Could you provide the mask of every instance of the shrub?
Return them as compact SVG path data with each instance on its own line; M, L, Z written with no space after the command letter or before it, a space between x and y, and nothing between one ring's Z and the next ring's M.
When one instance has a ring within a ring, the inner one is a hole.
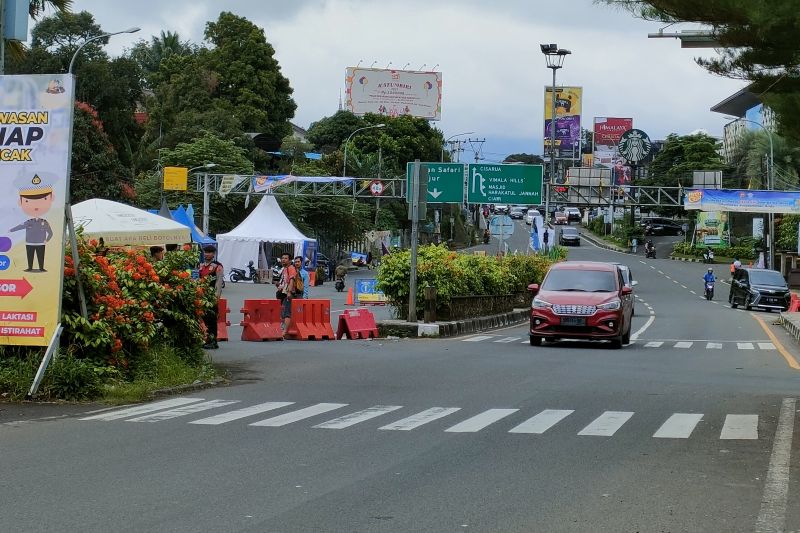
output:
M451 298L461 296L511 295L526 291L528 284L541 282L550 265L566 258L566 251L559 247L553 247L549 255L515 255L500 257L460 254L450 251L444 245L420 246L417 264L417 307L421 309L424 302L424 287L431 286L437 288L437 303L440 308L446 308ZM397 307L405 306L409 298L410 251L404 250L384 256L377 276L379 289L383 291L390 303Z

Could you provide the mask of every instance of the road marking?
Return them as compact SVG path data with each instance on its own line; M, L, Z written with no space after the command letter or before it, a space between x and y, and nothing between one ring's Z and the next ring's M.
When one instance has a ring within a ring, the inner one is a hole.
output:
M754 347L752 343L742 342L738 342L737 344L737 348L741 350L750 350L754 349Z
M680 283L678 281L673 279L673 281L672 279L673 283L678 284Z
M147 422L152 423L175 418L183 416L236 403L238 403L238 400L210 400L203 402L190 404L172 409L167 411L163 411L149 414L127 420L129 422Z
M616 431L620 428L635 414L632 412L606 411L591 423L578 433L578 435L591 436L613 436Z
M651 308L649 311L650 316L651 315L655 315L655 313Z
M775 335L761 318L756 315L751 313L751 315L761 326L775 347L784 358L790 367L796 370L800 370L800 365L794 357L783 346Z
M675 413L659 428L653 436L655 438L671 438L684 439L689 438L694 429L703 417L703 414L697 414Z
M645 261L640 260L638 261L642 264L647 264Z
M495 340L492 342L499 343L508 343L513 342L519 340L519 337L506 337L506 338Z
M669 280L673 280L672 279L670 276L666 275L665 274L665 278ZM676 282L677 284L677 281Z
M706 345L706 349L722 349L723 346L722 343L708 342Z
M790 458L795 414L796 398L784 398L782 404L774 439L772 452L766 476L760 511L756 522L755 533L777 532L785 530L785 518L789 486Z
M249 424L251 426L280 427L298 421L302 420L340 408L347 406L349 404L337 403L320 403L302 409L253 423Z
M538 434L542 434L559 422L574 412L574 410L554 410L548 409L543 411L523 422L509 431L509 433Z
M693 290L688 291L692 294L696 295L697 293Z
M384 414L398 410L403 406L390 406L378 405L372 407L333 419L314 426L314 428L337 429L343 429L368 420L375 418Z
M657 272L662 275L664 275L664 272L660 270L657 271Z
M461 340L464 342L478 342L489 339L493 338L493 336L491 335L480 335L476 336L463 339Z
M759 349L766 350L775 350L776 348L774 344L770 342L760 342L758 343Z
M518 411L520 409L490 409L486 411L468 419L445 430L447 432L476 432L503 418L504 418Z
M642 334L651 326L655 319L655 315L651 315L648 319L644 325L631 335L631 340L635 341L638 340L639 336Z
M719 439L728 440L754 440L758 439L757 427L758 425L758 415L727 414Z
M236 420L250 416L277 409L294 404L294 402L268 402L255 405L206 418L200 419L195 421L189 422L190 424L207 425L217 425Z
M688 342L683 341L679 342L676 342L674 346L672 347L682 349L686 349L690 348L693 344L693 342Z
M79 420L97 420L110 421L129 417L173 407L202 401L202 398L184 397L186 398L175 398L147 404L127 408L83 418Z
M663 342L655 341L650 341L652 342L648 342L643 346L646 348L656 348L660 347L664 344Z
M687 289L689 288L685 285L681 284L681 287L685 289Z
M460 410L458 407L452 408L434 407L384 426L377 428L381 430L396 430L405 431L412 430L425 424L446 416Z

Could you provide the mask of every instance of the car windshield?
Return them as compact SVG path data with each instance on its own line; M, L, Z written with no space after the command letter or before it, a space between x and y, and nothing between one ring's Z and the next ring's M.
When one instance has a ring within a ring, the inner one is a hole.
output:
M616 286L614 272L590 270L554 269L549 272L545 279L541 288L548 291L566 291L589 292L616 292Z
M785 286L786 284L781 274L776 271L771 271L767 270L761 271L755 270L750 272L750 280L751 284L760 285Z
M578 233L577 229L573 228L564 228L561 232L565 235L577 235Z

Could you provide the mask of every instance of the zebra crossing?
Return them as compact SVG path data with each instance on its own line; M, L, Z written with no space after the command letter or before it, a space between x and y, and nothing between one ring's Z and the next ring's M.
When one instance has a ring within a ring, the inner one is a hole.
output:
M639 339L631 343L648 349L659 348L714 350L776 350L775 344L768 341L703 341L655 340L649 341ZM503 344L517 343L526 344L530 343L528 337L483 334L471 336L461 339L462 342L489 342ZM571 342L581 342L579 341L559 341L563 344Z
M567 409L545 409L535 413L524 413L520 408L492 408L476 413L457 407L432 407L418 411L399 405L376 405L347 412L350 403L319 403L304 405L289 401L272 401L241 407L239 400L206 399L194 397L180 397L140 405L90 412L79 418L80 421L101 422L122 421L140 423L157 423L195 416L207 411L227 409L223 412L188 421L188 425L217 426L247 419L244 423L254 428L278 428L293 425L316 429L343 430L380 418L386 422L374 429L381 431L414 431L436 421L447 421L442 431L449 433L476 433L495 427L509 434L543 435L564 423L580 417L583 426L575 435L581 437L612 437L636 417L636 412L608 410L603 412L581 413ZM653 426L651 437L659 439L689 439L705 421L716 428L722 420L722 428L713 430L720 440L758 440L758 414L726 414L723 420L718 416L708 418L702 413L673 413L657 427ZM253 420L266 412L286 410L267 418ZM319 420L324 415L331 416L335 412L340 416ZM586 414L594 417L590 422Z

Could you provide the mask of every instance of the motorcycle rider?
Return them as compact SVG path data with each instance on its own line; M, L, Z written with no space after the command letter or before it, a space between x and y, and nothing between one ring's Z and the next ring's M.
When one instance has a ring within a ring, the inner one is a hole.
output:
M709 267L706 273L703 278L704 280L704 291L705 289L706 284L711 283L715 283L716 279L713 273L713 268Z
M714 257L714 253L710 246L704 251L703 256L703 258L705 262L713 262Z
M645 250L646 254L654 253L655 251L655 247L652 240L648 238L645 244Z
M483 240L485 244L488 244L490 242L490 238L491 234L489 229L487 227L484 231L483 236Z

